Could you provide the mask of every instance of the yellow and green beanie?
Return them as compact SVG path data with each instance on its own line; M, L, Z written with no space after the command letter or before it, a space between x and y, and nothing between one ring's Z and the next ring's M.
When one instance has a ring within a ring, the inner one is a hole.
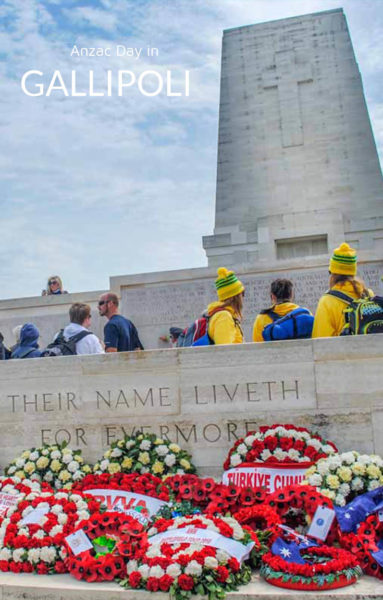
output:
M233 271L228 271L225 267L220 267L217 271L218 277L215 282L218 298L221 302L237 295L244 291L244 287L241 281L238 279Z
M342 243L340 246L333 251L333 254L330 260L329 269L330 273L342 275L355 276L357 271L357 258L356 251L352 248L346 243Z

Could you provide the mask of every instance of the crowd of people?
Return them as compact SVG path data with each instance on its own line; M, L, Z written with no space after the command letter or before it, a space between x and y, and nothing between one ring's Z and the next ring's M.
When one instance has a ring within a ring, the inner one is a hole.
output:
M335 249L329 263L329 290L320 298L314 317L309 310L294 303L293 283L287 279L277 279L272 282L270 290L270 305L260 312L254 321L252 341L261 342L286 339L330 337L353 333L378 333L383 331L383 306L380 299L357 278L357 252L344 242ZM91 332L91 306L83 303L74 303L69 310L69 324L57 334L45 350L41 350L38 345L39 331L33 323L27 323L13 329L17 341L12 348L7 348L0 333L0 359L27 358L75 354L100 354L105 353L144 350L133 322L119 314L119 301L117 295L111 292L106 292L100 296L98 303L99 314L107 319L103 341ZM244 342L242 326L245 287L233 272L221 266L215 283L218 299L208 305L206 312L187 329L170 327L170 340L173 346L189 346L235 344ZM354 311L360 311L358 326L362 327L363 315L360 310L362 300L370 303L367 310L368 320L364 331L351 331L350 314ZM64 294L62 282L59 276L53 276L48 279L47 286L41 295Z

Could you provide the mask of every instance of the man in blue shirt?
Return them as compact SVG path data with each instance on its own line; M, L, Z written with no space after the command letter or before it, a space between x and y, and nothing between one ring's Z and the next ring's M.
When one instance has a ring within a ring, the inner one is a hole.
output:
M117 295L110 292L101 295L98 304L98 308L100 316L104 316L109 320L104 328L104 334L105 352L118 352L140 350L144 349L138 336L137 330L132 322L119 314L118 310L119 302Z

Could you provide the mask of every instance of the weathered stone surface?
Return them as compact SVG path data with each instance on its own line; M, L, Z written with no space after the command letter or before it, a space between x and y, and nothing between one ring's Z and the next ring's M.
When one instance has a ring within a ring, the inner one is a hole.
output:
M27 574L1 574L0 575L0 600L105 600L118 600L122 598L128 600L168 600L168 594L158 592L154 593L141 590L125 590L115 583L89 583L78 581L68 575L39 576ZM252 581L235 592L229 592L226 596L226 600L280 600L294 597L295 600L307 600L308 592L281 589L268 584L257 575L254 575ZM363 577L356 584L336 590L317 592L309 592L309 597L313 600L329 600L343 598L347 600L357 600L361 598L375 600L383 600L382 583L370 577ZM201 600L201 596L192 596L196 600Z
M201 473L220 474L225 455L235 440L262 424L271 424L276 421L291 422L317 430L337 443L342 450L355 449L363 452L382 451L379 429L382 425L383 406L377 390L383 388L383 371L379 367L383 358L383 345L378 343L379 336L361 337L350 340L345 338L275 342L271 343L149 351L97 356L81 356L1 362L0 367L0 412L1 466L5 465L24 449L46 443L68 441L72 446L81 448L86 459L95 462L110 443L139 429L149 432L178 443L190 451Z

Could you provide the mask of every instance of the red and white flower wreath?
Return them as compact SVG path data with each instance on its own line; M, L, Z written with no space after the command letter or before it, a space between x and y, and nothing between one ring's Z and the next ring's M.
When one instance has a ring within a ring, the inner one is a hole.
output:
M80 523L76 531L82 529L86 534L90 541L102 546L103 542L108 545L104 551L97 553L96 547L85 551L75 557L70 547L67 543L68 557L65 562L70 574L79 580L83 579L89 582L111 580L125 576L125 560L141 559L148 547L147 536L143 526L133 517L117 512L94 513L91 518Z
M16 505L8 509L6 516L0 520L0 570L4 572L10 571L18 573L23 572L36 572L40 574L66 572L63 560L64 556L62 547L64 538L71 533L79 521L89 517L91 513L99 508L98 502L67 491L61 491L53 495L49 492L33 492L27 495L21 496ZM39 523L21 523L33 510L38 508L46 514L40 513Z
M270 552L262 557L261 575L271 584L283 588L305 590L320 590L338 588L353 584L362 574L358 559L348 551L338 548L323 545L318 547L311 547L301 551L301 555L309 562L305 564L289 562L280 556L275 555Z
M175 598L183 598L192 594L207 595L213 591L236 589L237 585L249 582L251 574L250 568L240 562L223 549L197 543L170 544L165 541L151 544L151 537L166 531L180 529L191 526L200 529L210 529L228 538L247 544L253 540L258 547L259 543L254 533L243 527L232 517L209 517L192 515L173 519L159 519L149 531L149 547L143 558L139 561L134 560L129 562L127 566L127 579L120 583L129 588L141 588L152 591L170 591Z

